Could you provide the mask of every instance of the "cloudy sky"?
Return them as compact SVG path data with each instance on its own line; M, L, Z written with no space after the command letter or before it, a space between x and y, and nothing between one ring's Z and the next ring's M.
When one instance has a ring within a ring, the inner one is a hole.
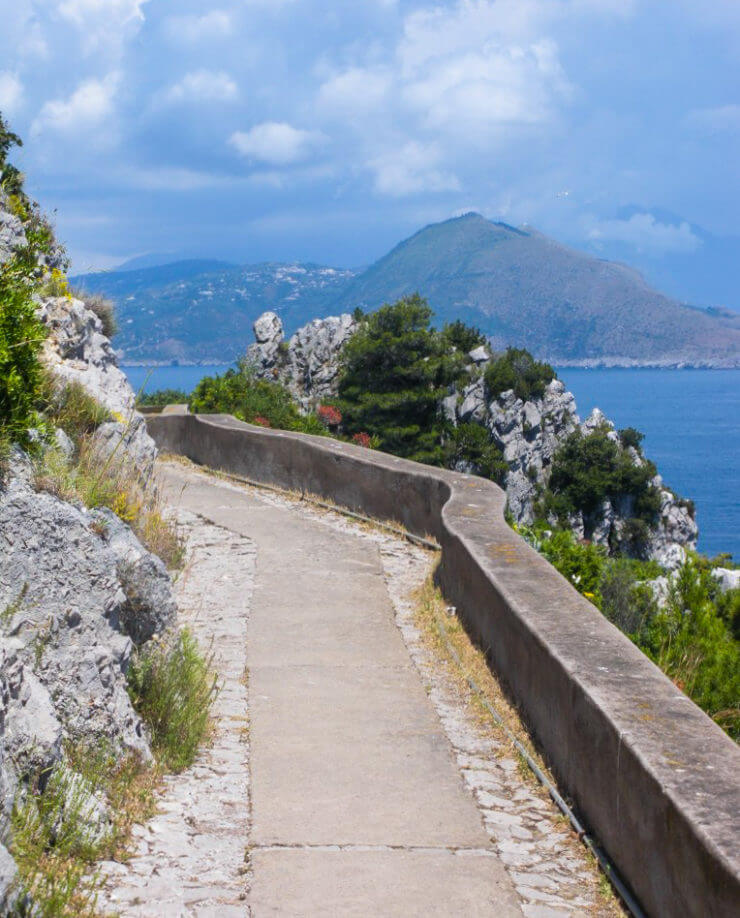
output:
M369 263L419 226L472 209L514 224L531 224L565 242L603 252L690 254L699 246L695 225L719 236L740 234L740 5L736 0L264 0L1 0L0 108L27 143L19 158L34 196L57 213L57 227L79 270L109 266L148 251L200 255L242 261L301 259L346 266Z

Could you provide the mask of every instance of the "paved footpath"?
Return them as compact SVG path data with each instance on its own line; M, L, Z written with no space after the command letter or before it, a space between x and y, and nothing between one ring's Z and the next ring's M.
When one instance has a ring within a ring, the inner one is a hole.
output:
M214 633L226 686L220 698L213 746L202 753L193 769L167 783L162 814L140 831L139 851L126 865L109 865L105 902L124 916L434 916L547 916L601 914L592 894L597 882L539 797L517 778L514 762L481 763L486 746L464 726L460 707L426 676L409 639L414 626L399 619L399 595L409 584L389 573L389 564L402 572L413 567L417 585L428 570L429 558L389 537L371 538L349 524L328 522L281 499L264 497L171 462L160 469L168 501L190 520L191 555L179 596L185 620L194 616L202 638ZM515 801L495 809L491 789L504 791L507 780L516 780ZM527 826L539 823L544 844L537 853ZM248 708L249 732L242 729Z

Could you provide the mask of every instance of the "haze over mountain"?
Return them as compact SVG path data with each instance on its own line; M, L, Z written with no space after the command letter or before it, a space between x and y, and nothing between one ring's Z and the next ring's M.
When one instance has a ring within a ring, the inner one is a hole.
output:
M117 301L121 331L115 342L129 362L165 361L228 362L243 353L251 338L251 323L268 308L280 314L288 332L311 319L360 307L369 311L416 290L429 299L439 322L461 319L484 330L498 348L511 344L526 347L539 357L561 364L740 366L740 316L729 311L696 309L653 290L636 270L567 248L531 228L516 228L472 213L423 228L362 273L313 265L267 264L237 267L220 262L189 260L164 266L89 275L73 279L81 287L111 296Z

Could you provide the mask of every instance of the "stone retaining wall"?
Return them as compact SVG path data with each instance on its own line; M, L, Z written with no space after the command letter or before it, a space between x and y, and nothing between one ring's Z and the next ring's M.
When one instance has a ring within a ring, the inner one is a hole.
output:
M740 749L627 639L503 521L505 494L490 481L437 469L330 439L258 428L225 416L172 415L147 417L149 429L161 451L184 455L197 463L281 487L313 493L370 516L398 521L414 534L435 536L442 548L440 583L449 602L455 604L470 633L488 652L492 668L506 684L563 789L650 915L705 918L729 918L740 910Z

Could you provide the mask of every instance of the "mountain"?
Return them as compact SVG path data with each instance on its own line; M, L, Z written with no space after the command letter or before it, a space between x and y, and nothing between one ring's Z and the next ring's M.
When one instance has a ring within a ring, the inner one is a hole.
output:
M635 269L566 247L531 228L519 228L490 221L475 213L423 228L362 273L313 265L264 264L238 267L215 261L182 261L163 266L88 275L72 279L78 287L115 298L121 331L114 341L128 362L227 362L242 354L251 338L251 324L265 309L279 313L288 334L312 318L351 311L356 307L370 310L416 290L429 299L439 323L459 318L482 329L498 348L512 343L558 365L649 365L740 366L740 315L721 309L700 310L655 291Z
M424 229L399 245L351 283L344 296L345 308L371 308L417 289L430 300L439 321L460 318L490 335L495 346L514 343L560 365L589 363L644 364L740 365L740 316L729 312L697 310L653 290L638 272L622 264L598 259L560 244L530 228L522 229L486 220L478 214L468 214Z
M252 338L252 323L265 310L277 311L288 329L295 329L318 314L325 315L328 302L332 303L353 276L352 272L323 266L270 264L236 266L221 262L188 260L158 267L91 274L71 278L72 286L89 293L101 293L115 300L119 331L114 340L126 363L172 362L219 363L231 362L243 354Z

